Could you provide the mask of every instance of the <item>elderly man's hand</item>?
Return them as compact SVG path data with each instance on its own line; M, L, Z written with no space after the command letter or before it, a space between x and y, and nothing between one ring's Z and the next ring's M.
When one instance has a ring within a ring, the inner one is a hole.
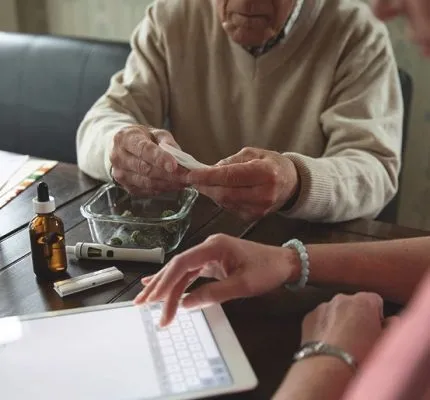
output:
M158 144L164 142L172 146L180 148L169 131L148 128L144 126L130 126L116 134L114 138L114 145L110 156L110 160L112 164L112 177L122 186L133 195L141 195L156 194L161 192L177 190L185 186L186 170L179 166L173 156L163 150Z
M340 348L355 357L358 362L362 362L371 349L382 332L383 324L383 300L379 295L372 293L366 293L362 292L351 296L343 295L337 295L328 303L323 303L305 317L302 329L302 343L316 341L321 341Z
M188 286L200 276L218 279L220 281L205 284L196 289L186 296L183 301L183 307L201 307L214 303L221 303L232 299L259 295L278 287L287 281L294 282L300 278L300 262L294 250L280 247L274 247L223 235L217 235L209 238L203 243L175 257L161 270L155 275L142 279L142 283L146 286L135 299L135 304L165 300L163 314L159 324L163 326L171 322L175 314L182 295Z
M187 179L188 183L192 185L201 193L209 197L222 207L235 213L246 220L256 220L271 212L279 209L298 191L299 181L298 173L294 164L290 159L276 152L253 148L245 148L238 153L219 162L215 167L211 168L194 170L189 173Z
M395 1L381 0L373 0L373 7L376 15L381 19L386 20L398 16L403 16L407 18L408 22L408 28L411 37L422 49L426 56L430 56L430 4L429 0L399 0Z

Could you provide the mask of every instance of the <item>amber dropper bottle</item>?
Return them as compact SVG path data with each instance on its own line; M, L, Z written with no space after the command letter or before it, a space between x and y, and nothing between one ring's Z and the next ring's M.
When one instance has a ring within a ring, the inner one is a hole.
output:
M29 224L29 228L33 266L34 272L38 279L47 280L54 280L63 276L67 268L67 262L64 233L64 226L62 220L54 215L55 207L55 199L49 193L48 185L44 182L40 182L37 188L37 197L33 199L33 205L36 215Z

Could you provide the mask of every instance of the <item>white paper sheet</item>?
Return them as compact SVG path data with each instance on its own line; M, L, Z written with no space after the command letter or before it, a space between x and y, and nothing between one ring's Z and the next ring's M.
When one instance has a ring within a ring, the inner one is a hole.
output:
M164 150L169 153L175 158L179 165L183 166L185 168L190 170L209 167L209 165L204 164L196 160L193 156L165 143L160 143L160 147Z
M58 161L53 161L42 159L36 159L30 158L20 168L16 171L14 175L10 177L8 181L0 190L0 205L3 196L7 194L11 190L13 189L32 174L36 171L43 166L49 165L50 164L54 164L50 167L53 167Z
M10 178L14 176L17 171L19 171L22 166L28 161L29 157L28 155L24 155L6 152L0 150L0 191L6 186L10 179Z

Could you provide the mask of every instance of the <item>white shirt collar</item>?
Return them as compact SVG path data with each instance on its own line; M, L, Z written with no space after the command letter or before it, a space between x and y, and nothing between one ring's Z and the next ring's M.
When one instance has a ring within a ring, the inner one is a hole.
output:
M303 6L304 0L297 0L296 4L292 12L284 29L284 40L291 31L294 25L297 20Z

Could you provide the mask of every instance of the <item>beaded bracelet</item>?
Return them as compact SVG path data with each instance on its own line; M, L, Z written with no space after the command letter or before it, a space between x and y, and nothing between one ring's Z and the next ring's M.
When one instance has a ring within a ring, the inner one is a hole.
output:
M305 246L300 240L296 239L292 239L282 245L282 247L295 249L298 253L301 264L301 275L300 279L296 283L290 284L285 284L285 287L290 290L297 290L305 287L308 280L310 271L309 264L309 256Z

